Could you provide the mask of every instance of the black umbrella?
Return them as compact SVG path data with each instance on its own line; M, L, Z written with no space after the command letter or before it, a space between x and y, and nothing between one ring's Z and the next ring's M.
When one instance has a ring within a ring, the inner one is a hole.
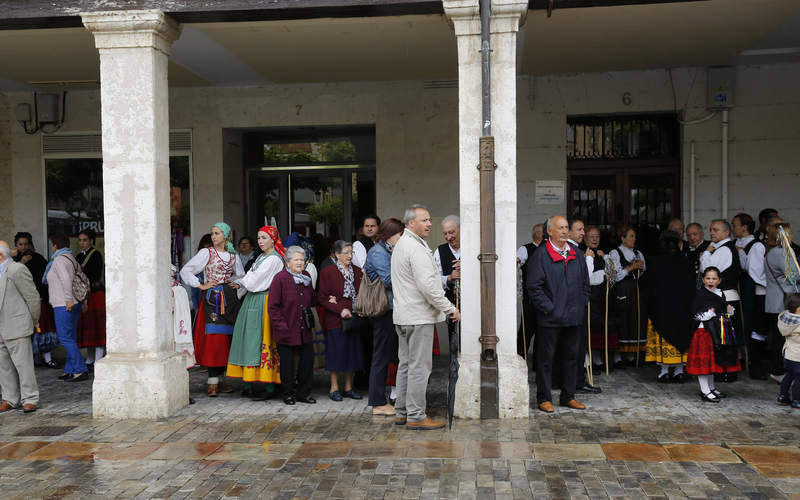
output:
M460 325L457 321L449 324L449 354L450 358L449 365L448 404L448 414L449 428L452 428L454 413L455 395L456 385L458 378L458 373L460 365L458 359L459 343L459 329Z

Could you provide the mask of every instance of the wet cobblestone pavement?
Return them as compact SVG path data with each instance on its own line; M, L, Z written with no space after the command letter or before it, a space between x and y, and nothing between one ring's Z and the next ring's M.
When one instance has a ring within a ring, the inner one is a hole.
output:
M192 393L198 403L161 422L91 419L91 384L65 384L57 379L57 370L37 369L43 407L31 415L16 411L0 415L0 481L4 498L424 498L796 498L800 498L800 411L776 405L777 384L741 378L734 384L717 384L730 397L716 405L700 403L696 381L680 385L656 385L653 367L595 376L604 393L579 398L589 407L585 412L559 408L550 416L531 409L531 419L499 421L455 420L452 430L412 431L394 425L391 417L372 417L365 400L336 403L326 398L326 372L316 374L314 392L318 405L285 406L279 399L252 402L235 392L212 399L204 396L204 373L192 372ZM430 413L445 417L445 358L438 358L429 391Z

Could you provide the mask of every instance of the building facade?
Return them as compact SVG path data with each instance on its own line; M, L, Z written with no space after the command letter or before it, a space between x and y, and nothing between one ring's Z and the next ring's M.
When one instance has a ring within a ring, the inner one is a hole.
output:
M185 376L169 348L167 267L191 254L212 223L225 219L242 236L268 221L288 232L350 238L364 214L399 217L411 202L428 205L436 223L450 213L461 214L464 258L463 347L457 414L478 417L480 333L478 139L481 130L478 0L447 0L440 2L309 3L303 10L279 3L268 11L253 2L212 2L202 11L187 2L112 2L102 11L92 2L75 1L56 8L39 1L4 10L0 20L0 196L6 201L0 224L4 240L21 230L30 231L42 251L48 231L98 229L107 258L109 357L98 365L94 392L96 416L166 416L185 404ZM709 225L710 219L775 207L790 222L800 215L796 186L800 170L793 154L800 140L800 125L792 118L800 109L800 8L793 0L732 0L612 2L561 1L548 17L547 2L493 1L492 42L492 127L496 142L497 320L501 417L524 417L528 409L527 370L516 354L516 247L528 241L532 225L555 213L573 213L610 231L615 223L631 223L658 231L673 216ZM442 242L435 230L431 244Z

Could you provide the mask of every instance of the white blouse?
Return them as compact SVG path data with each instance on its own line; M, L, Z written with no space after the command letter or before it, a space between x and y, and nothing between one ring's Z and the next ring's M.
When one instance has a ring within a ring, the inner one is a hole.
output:
M275 253L265 257L262 253L256 260L250 270L246 273L244 277L237 281L238 284L249 292L260 292L268 290L274 277L284 269L284 263L282 258Z
M198 288L201 284L196 275L202 272L205 274L205 268L208 263L210 252L206 249L202 249L181 268L180 275L181 280L186 284L194 288ZM217 252L225 262L229 262L229 258L234 260L234 267L231 279L232 282L237 283L244 277L245 273L240 260L237 256L226 251Z
M622 267L620 256L620 251L628 262L632 263L634 259L639 258L642 262L643 266L641 269L642 274L646 269L646 263L643 254L639 251L634 251L634 250L624 246L620 246L610 251L608 256L614 263L616 270L616 281L618 282L623 280L629 274L627 270Z

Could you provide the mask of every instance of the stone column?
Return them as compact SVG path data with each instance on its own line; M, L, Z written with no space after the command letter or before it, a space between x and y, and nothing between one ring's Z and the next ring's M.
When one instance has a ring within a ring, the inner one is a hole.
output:
M107 326L107 356L96 364L93 392L93 417L157 419L169 416L188 404L188 375L181 356L173 351L170 276L168 109L168 57L171 44L179 35L179 27L159 10L82 13L83 24L93 33L100 58L105 243Z
M497 254L495 291L497 308L496 330L498 335L499 401L501 418L527 418L529 414L528 370L524 360L516 354L516 310L517 306L516 249L517 202L516 197L516 56L518 29L527 12L527 2L518 0L493 0L491 28L491 82L492 130L496 142L495 160L497 164L495 200L496 206L495 221ZM480 417L480 321L481 315L479 264L477 257L480 251L480 209L478 140L482 133L480 23L478 0L443 0L445 12L452 23L457 37L459 76L459 168L462 262L462 356L456 395L456 416L475 418Z

